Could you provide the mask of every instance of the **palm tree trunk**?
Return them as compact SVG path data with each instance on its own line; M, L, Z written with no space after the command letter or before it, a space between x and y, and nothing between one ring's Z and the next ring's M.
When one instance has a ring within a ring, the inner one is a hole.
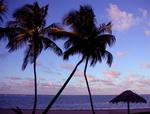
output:
M61 93L64 89L70 80L73 76L75 72L76 71L78 66L81 64L84 59L83 57L77 64L72 72L69 77L66 81L62 87L55 96L49 104L42 114L47 114L49 109L50 109L60 95Z
M128 100L127 104L128 110L128 114L130 114L130 105Z
M86 73L86 71L88 63L88 57L87 57L84 71L84 75L87 87L89 94L90 102L92 110L92 113L95 114L93 103L90 89L87 78Z
M37 100L37 82L36 69L36 56L34 52L34 66L33 64L34 70L34 83L35 91L34 100L34 104L32 114L35 114L36 110Z

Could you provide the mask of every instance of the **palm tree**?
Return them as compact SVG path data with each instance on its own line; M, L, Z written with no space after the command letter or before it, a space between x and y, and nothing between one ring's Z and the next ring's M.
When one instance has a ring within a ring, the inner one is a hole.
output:
M1 25L3 21L3 17L7 10L7 7L5 3L4 4L4 0L0 0L0 17ZM4 32L5 31L6 31L4 27L0 27L0 40L5 38L3 36Z
M52 106L61 93L68 83L77 69L78 66L84 61L86 61L84 71L84 75L86 83L88 89L89 95L92 111L93 114L95 114L92 98L89 86L88 80L86 74L87 67L88 65L88 61L90 61L90 65L94 66L99 60L100 64L102 61L102 59L106 59L108 65L111 66L113 58L112 54L108 51L107 52L106 47L107 45L112 46L115 41L115 37L112 35L111 26L112 26L110 22L107 24L101 24L101 25L97 27L95 23L96 20L95 17L94 13L91 7L89 6L80 6L80 7L79 11L73 11L67 14L63 21L65 25L66 25L70 26L72 31L70 32L59 33L59 35L63 35L67 36L68 33L68 38L65 43L64 45L66 50L64 53L64 59L67 60L68 60L71 55L79 54L82 56L80 61L77 64L73 70L69 77L66 81L62 87L44 111L43 114L47 114L48 111ZM56 32L57 35L58 32Z
M22 66L22 70L26 70L25 69L29 61L32 65L33 63L34 75L34 85L35 89L34 104L32 114L35 114L37 102L37 85L36 66L36 62L37 58L43 50L50 48L51 49L58 55L60 55L62 54L62 50L54 43L51 36L49 36L48 32L54 29L59 29L59 27L58 26L54 24L47 26L46 27L46 23L45 19L47 14L48 9L48 5L41 7L39 6L37 2L33 3L35 4L27 4L20 8L15 11L13 15L14 20L9 22L3 35L7 36L8 40L7 48L9 48L9 51L14 51L24 46L28 47L26 48L24 60Z
M4 0L0 0L0 21L3 22L3 16L7 9L7 7L5 3L4 4Z

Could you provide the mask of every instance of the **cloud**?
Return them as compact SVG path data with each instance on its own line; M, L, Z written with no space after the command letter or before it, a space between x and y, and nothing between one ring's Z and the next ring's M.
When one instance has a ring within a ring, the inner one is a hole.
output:
M120 83L116 83L115 81L107 79L102 79L100 80L96 83L90 83L90 87L92 94L98 94L96 95L103 94L117 94L122 92L123 91L128 89L133 90L139 93L148 93L150 82L150 78L146 78L146 76L144 76L137 74L129 74L128 76L123 78L123 79L118 80L119 82ZM6 93L11 94L15 93L20 94L34 94L34 83L33 79L24 79L20 81L14 80L1 81L0 86L0 93ZM62 87L63 83L58 83L50 81L40 81L42 80L38 81L38 94L53 94L55 95L61 87ZM87 95L88 93L87 88L85 83L84 81L84 85L82 85L83 82L79 84L71 83L67 85L62 94L76 95L80 94L81 95ZM87 77L90 78L87 80L93 81L94 77L90 77L91 76Z
M95 77L89 74L87 74L87 77L88 81L93 82L98 82L100 80ZM84 72L79 70L77 70L74 75L76 77L84 77Z
M88 81L93 82L98 82L100 80L98 79L93 76L88 75L87 77Z
M6 84L8 83L2 82L0 84L0 92L1 94L8 93L10 91L11 85ZM7 93L7 91L8 91L8 92Z
M50 88L54 85L53 82L50 81L46 83L43 82L38 85L42 88Z
M74 68L75 67L71 64L65 63L64 64L60 64L60 67L66 70L73 70Z
M115 85L113 81L111 80L100 80L100 84L101 83L105 86L114 86Z
M127 55L127 51L121 51L123 52L118 52L116 53L117 57L121 58Z
M150 79L145 77L148 77L143 75L137 74L130 74L122 80L120 82L118 85L118 88L125 90L129 89L139 91L137 92L145 91L146 94L147 92L146 93L147 89L148 87L149 89Z
M22 80L22 78L18 77L7 77L8 79L13 80Z
M52 73L51 68L50 70L50 65L49 67L38 61L37 64L37 66L41 68L45 74L46 72L47 74Z
M150 30L145 30L144 32L149 38L150 36Z
M0 94L5 94L3 93L8 94L33 94L34 92L34 80L32 79L20 79L16 77L14 78L8 78L8 80L4 80L0 82ZM37 85L39 86L39 82Z
M25 80L24 82L23 80L23 85L21 86L28 88L33 88L34 86L34 80Z
M33 80L24 80L20 81L14 80L6 80L8 81L4 81L0 83L0 94L34 94L34 85Z
M142 17L145 18L147 17L148 13L149 12L145 9L140 8L139 10L142 14Z
M144 62L140 64L140 66L141 68L150 69L150 63L148 62Z
M122 74L118 71L112 71L108 70L110 71L104 71L103 74L105 77L110 78L117 78Z
M84 72L79 70L77 70L74 75L76 77L83 77L84 76Z
M49 81L50 82L45 82L40 84L39 89L40 89L39 93L42 94L54 94L55 95L62 86L63 85L59 83L59 84ZM63 94L76 95L80 94L80 95L84 94L82 95L87 94L89 94L87 92L87 88L85 87L80 86L76 85L68 84L65 88L63 92L61 93Z
M120 9L119 8L116 4L110 4L108 8L107 9L108 15L111 20L112 20L114 26L114 30L115 29L119 31L123 31L128 29L132 27L135 23L135 18L134 18L132 13L129 13Z

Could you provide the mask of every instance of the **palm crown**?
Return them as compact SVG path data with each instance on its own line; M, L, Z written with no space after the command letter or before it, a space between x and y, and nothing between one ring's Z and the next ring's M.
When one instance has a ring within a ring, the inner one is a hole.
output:
M46 20L45 20L47 13L48 9L48 5L41 7L39 6L37 2L33 3L35 4L27 4L20 8L16 10L14 14L13 15L14 20L9 22L8 23L7 27L5 28L0 29L0 36L2 39L4 35L5 36L8 38L8 42L7 47L9 50L10 51L14 51L23 46L27 46L24 59L22 66L23 71L24 70L29 62L33 63L34 73L34 81L35 91L34 104L32 114L35 114L36 110L37 100L37 87L36 64L36 60L39 55L42 51L44 49L50 48L51 49L58 55L60 55L62 54L62 50L54 43L51 36L49 32L57 29L61 29L56 25L54 24L47 26L46 25Z
M87 64L88 66L88 61L90 61L90 64L94 66L97 62L97 61L101 62L103 58L105 58L107 62L108 65L110 66L112 63L113 58L111 53L105 49L107 45L112 46L115 41L115 37L112 35L111 26L112 26L110 22L107 24L102 24L98 27L96 26L95 21L96 21L95 16L93 10L90 6L80 6L80 9L78 10L72 11L66 15L63 21L64 24L70 26L71 30L72 31L56 30L58 29L53 30L51 34L55 36L56 34L56 38L65 38L67 39L65 42L64 46L66 50L64 53L64 59L69 59L70 55L79 54L82 56L82 59L78 62L66 81L65 82L62 87L48 105L46 109L44 110L43 114L47 114L48 110L50 109L61 93L69 82L73 76L78 67L83 61L84 60L86 60L86 62L84 70L84 75L89 94L92 111L93 114L95 114L93 103L89 86L86 74Z
M14 14L13 13L14 21L9 22L6 30L6 34L9 38L9 42L8 42L7 46L9 49L9 51L13 51L27 44L28 44L28 46L26 50L25 56L23 64L22 69L25 69L29 61L30 61L32 64L35 56L36 59L43 49L51 48L57 55L61 55L62 53L61 49L51 40L51 37L49 37L48 32L52 30L52 29L59 28L54 24L50 25L46 27L45 16L46 18L48 7L48 5L45 6L40 8L37 2L36 2L32 5L28 4L17 10L16 10Z
M4 4L4 0L0 0L0 20L3 21L3 16L7 9L7 7L5 3Z
M113 58L111 53L108 51L106 49L107 43L110 47L115 42L115 38L111 33L111 25L110 21L108 24L103 24L98 27L96 26L95 21L96 20L95 17L94 13L91 7L89 6L80 6L80 10L78 11L73 11L69 13L68 14L64 19L64 24L68 25L71 27L72 31L73 34L74 32L74 36L69 36L68 40L65 43L65 48L67 49L64 54L64 59L68 59L70 55L73 55L77 53L81 54L84 59L88 57L89 60L91 65L95 65L97 62L97 61L101 62L103 57L104 58L107 60L108 65L111 65L112 61Z

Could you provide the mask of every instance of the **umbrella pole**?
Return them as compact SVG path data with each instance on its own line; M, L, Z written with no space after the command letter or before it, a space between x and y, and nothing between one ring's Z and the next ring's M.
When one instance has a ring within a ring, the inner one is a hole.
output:
M127 104L128 110L128 114L130 114L130 105L128 100Z

